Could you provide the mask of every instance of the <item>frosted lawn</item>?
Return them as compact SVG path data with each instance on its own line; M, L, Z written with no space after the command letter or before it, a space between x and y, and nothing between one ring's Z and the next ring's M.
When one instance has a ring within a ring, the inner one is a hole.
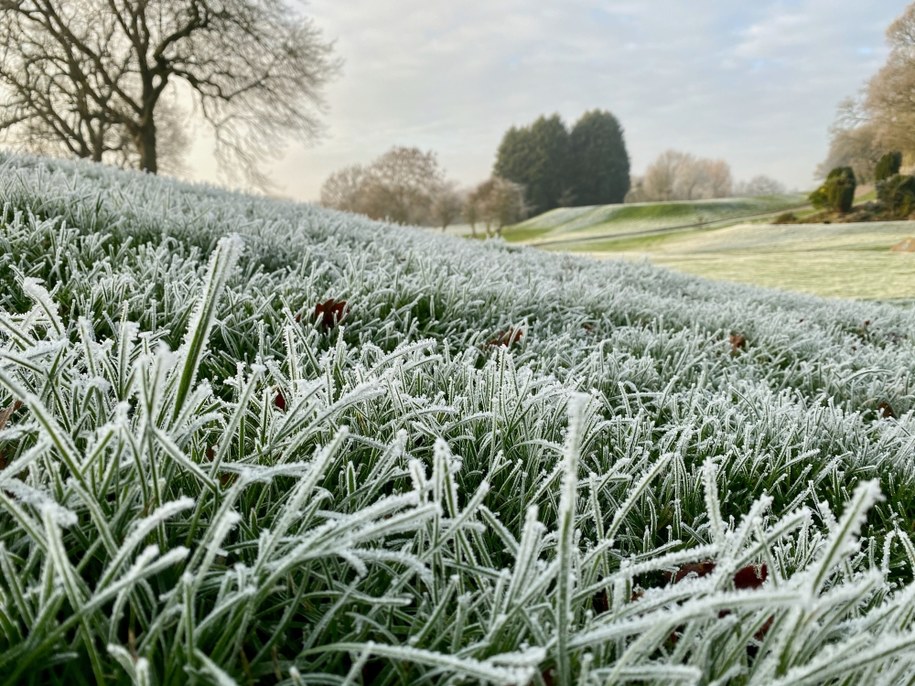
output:
M821 300L693 279L643 265L596 262L388 227L336 213L80 165L7 156L0 167L0 407L0 452L0 682L274 683L331 684L388 683L602 684L607 683L906 683L915 661L911 360L915 317L902 307ZM346 302L345 316L329 325L312 313L329 299ZM749 567L759 583L737 584Z

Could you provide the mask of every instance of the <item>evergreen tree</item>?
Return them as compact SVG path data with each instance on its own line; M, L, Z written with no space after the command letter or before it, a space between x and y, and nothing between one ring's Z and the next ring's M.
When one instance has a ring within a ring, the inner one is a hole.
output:
M520 128L514 126L507 131L498 149L493 175L518 183L526 189L526 203L535 214L560 206L561 201L570 202L572 198L569 193L571 186L569 176L569 132L557 113L548 118L541 115L531 126Z
M611 112L599 110L591 110L582 115L573 128L570 135L571 173L570 179L576 205L593 205L621 203L629 190L630 184L630 164L620 124Z
M879 159L875 168L874 178L876 182L883 181L893 176L898 174L901 167L902 155L899 151L893 151L885 154Z
M825 182L817 189L810 194L809 198L814 207L845 214L850 211L853 205L856 186L856 180L852 167L837 167L830 172Z

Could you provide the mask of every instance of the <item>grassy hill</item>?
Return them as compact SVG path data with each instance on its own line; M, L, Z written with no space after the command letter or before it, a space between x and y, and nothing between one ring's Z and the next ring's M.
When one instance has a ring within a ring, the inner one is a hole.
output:
M505 229L504 236L508 242L521 242L562 249L575 249L594 241L629 239L636 237L661 235L691 230L730 225L753 218L766 217L807 205L806 198L800 194L751 198L731 198L695 201L680 201L661 203L638 203L585 207L560 208L547 212Z
M549 212L506 230L506 240L533 245L548 250L624 259L647 259L653 263L699 276L827 296L879 300L915 301L915 261L911 253L894 251L894 246L915 236L915 224L907 222L772 225L765 222L774 216L767 208L778 214L804 198L787 196L770 198L740 199L702 203L673 203L618 205L592 208L565 208ZM702 215L704 223L695 222Z
M906 683L915 667L913 405L913 311L888 304L833 301L698 279L648 265L582 258L389 226L338 213L78 164L6 156L0 167L0 684L40 683L399 684L430 683L557 684L668 683L799 684Z
M647 246L643 253L634 249L630 256L647 256L652 262L697 275L831 296L883 300L895 299L909 301L915 300L915 256L910 252L894 251L894 247L915 236L915 225L911 222L887 222L883 223L786 225L741 225L716 231L700 232Z

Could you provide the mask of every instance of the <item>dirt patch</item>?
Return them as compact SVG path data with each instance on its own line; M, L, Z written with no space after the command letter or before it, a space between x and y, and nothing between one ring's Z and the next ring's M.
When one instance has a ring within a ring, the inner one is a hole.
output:
M892 246L891 250L895 252L915 252L915 237L909 237L899 242Z

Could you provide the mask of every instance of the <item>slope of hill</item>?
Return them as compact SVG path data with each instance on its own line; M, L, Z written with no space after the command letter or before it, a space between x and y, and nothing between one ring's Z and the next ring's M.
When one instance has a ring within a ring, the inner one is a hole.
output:
M653 203L635 203L587 207L560 208L547 212L505 229L504 238L511 242L523 242L562 249L595 240L608 240L640 236L675 233L690 229L726 226L753 218L762 218L807 205L805 196L795 194L775 196Z
M343 214L83 165L6 156L0 167L0 683L453 683L544 684L663 683L905 683L915 666L912 431L914 315L897 306L835 301L699 280L647 265L590 260L382 225Z

